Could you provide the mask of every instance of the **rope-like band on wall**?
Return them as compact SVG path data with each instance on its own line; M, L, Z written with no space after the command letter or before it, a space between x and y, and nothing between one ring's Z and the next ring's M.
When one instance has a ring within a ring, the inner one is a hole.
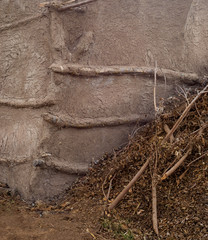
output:
M2 98L4 99L0 99L0 106L7 106L17 108L43 108L41 107L51 106L55 105L55 101L51 99L18 99L12 98L14 99L6 99Z
M125 66L89 66L67 63L69 64L57 64L53 63L49 68L53 71L57 73L65 74L69 74L77 76L81 76L94 77L102 75L122 75L126 74L135 75L148 76L146 77L153 76L154 76L154 67L147 67ZM157 76L158 78L162 78L166 77L167 78L179 80L184 82L190 85L196 83L201 83L202 79L202 77L195 73L188 73L175 71L168 69L159 69L158 67Z
M146 123L152 120L152 118L150 117L133 114L129 116L121 117L117 117L95 118L90 118L78 119L67 116L59 115L59 116L49 113L44 113L46 114L42 114L43 119L51 124L55 125L56 127L65 128L89 128L100 127L115 126L127 124L134 123L138 121L141 123Z

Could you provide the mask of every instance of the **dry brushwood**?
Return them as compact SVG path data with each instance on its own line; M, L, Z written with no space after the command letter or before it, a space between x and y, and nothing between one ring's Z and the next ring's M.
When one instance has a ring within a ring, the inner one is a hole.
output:
M157 209L157 189L158 179L164 180L176 171L188 157L196 154L196 146L202 142L202 144L199 148L201 152L202 145L205 148L207 145L203 135L205 134L207 137L205 130L207 126L208 102L207 92L208 84L204 89L197 94L191 102L182 113L178 120L175 123L171 131L168 125L171 123L169 122L173 115L168 118L162 118L165 123L158 121L155 122L156 128L156 134L151 139L153 140L145 142L150 146L153 145L158 147L156 152L159 151L156 157L156 162L153 170L152 183L152 214L153 228L157 236L159 232L158 228ZM138 173L137 173L129 183L111 203L109 206L108 210L111 210L116 207L119 202L123 199L126 194L133 186L149 164L152 158L149 157ZM179 160L175 164L175 161L166 169L161 179L157 174L157 163L159 163L158 168L161 168L160 164L164 165L164 163L169 164L170 160L167 159L170 158L171 159L173 154L176 154L176 156L181 156ZM177 133L177 140L173 135L176 129L178 129L179 125L185 126L185 137L183 132L179 129ZM161 142L162 137L160 133L165 131L167 135ZM170 137L170 143L167 143L164 147L163 143L169 139ZM203 152L202 157L207 155L207 151ZM184 155L182 152L183 149L187 149ZM195 158L194 162L201 158L199 157ZM191 129L192 126L195 126L193 132ZM197 130L196 126L200 126ZM187 166L189 167L190 162ZM190 112L191 108L193 110Z
M106 193L105 195L104 187L108 178L111 173L112 169L105 178L105 179L102 185L102 190L104 197L104 198L107 202L108 199ZM112 180L112 179L111 178L111 180ZM112 182L111 183L112 185Z
M154 104L155 114L157 114L158 110L157 104L156 101L156 93L157 79L157 61L155 62L154 77L154 95L153 93L154 99Z
M192 101L186 108L180 117L174 125L173 127L163 140L161 144L164 144L170 137L175 131L186 116L192 107L199 98L201 95L205 93L208 87L208 85L206 85L206 87L201 91L197 94L197 95Z
M168 135L170 131L170 129L166 123L164 126L165 133L166 132ZM170 139L170 143L172 144L174 140L174 138L173 134L171 134Z
M208 151L207 151L204 153L199 157L195 159L188 164L188 168L189 167L194 163L202 158L205 158L203 157L208 156Z
M158 226L157 209L157 188L156 190L157 184L157 176L156 172L153 173L152 182L152 216L153 228L155 232L158 236L159 233Z
M188 145L190 145L188 149L184 155L173 167L164 173L161 179L162 180L164 180L177 170L177 169L186 159L191 153L193 148L193 144L195 140L199 139L199 138L202 134L204 130L207 126L207 123L205 123L197 130L197 134L191 139L191 144Z
M158 226L157 209L157 189L158 179L157 172L158 156L158 151L156 147L156 149L155 156L156 154L154 168L153 172L152 181L152 218L153 228L156 234L158 235L159 233Z
M183 119L174 135L174 140L172 144L168 140L165 145L161 145L161 141L170 132L163 129L165 125L172 127L180 117L185 107L181 108L176 106L172 113L166 117L162 117L156 121L148 124L134 133L129 142L126 146L114 151L114 154L105 155L100 162L92 167L88 175L77 185L68 192L67 202L77 205L77 202L87 202L87 208L91 213L92 209L88 204L90 201L97 215L103 215L103 221L121 224L128 219L128 228L133 231L137 228L133 234L141 233L151 239L156 239L155 233L159 235L161 239L167 239L167 233L172 240L176 237L179 239L197 239L198 235L201 239L205 239L205 229L206 223L204 209L204 202L206 183L206 173L207 167L205 163L207 159L208 139L207 123L208 109L208 93L205 93L197 100L191 109ZM182 164L178 166L177 170L165 181L161 181L161 176L172 168L182 157ZM66 204L57 205L57 211L69 210ZM115 209L109 214L102 214L106 207L109 210ZM135 176L141 176L140 181L135 182ZM193 141L193 148L191 152L189 148ZM150 211L150 205L152 205L152 214ZM157 165L154 164L157 156ZM161 214L158 217L156 211ZM154 166L156 166L156 171L154 172ZM188 101L191 102L194 97ZM188 152L188 156L184 155ZM200 159L202 161L195 162ZM131 183L128 179L132 179Z
M189 155L190 153L191 155L192 147L191 145L189 148L182 158L169 170L165 173L164 174L161 179L162 180L164 180L168 177L174 172L175 172L178 167L182 164Z
M134 177L129 183L123 190L110 205L108 209L109 210L111 210L116 207L117 204L123 199L125 195L135 183L143 173L149 164L150 160L150 158L148 158L144 165L142 167Z
M106 201L110 200L109 199L111 189L112 185L112 182L116 175L116 173L111 179L109 184L108 193L107 191Z

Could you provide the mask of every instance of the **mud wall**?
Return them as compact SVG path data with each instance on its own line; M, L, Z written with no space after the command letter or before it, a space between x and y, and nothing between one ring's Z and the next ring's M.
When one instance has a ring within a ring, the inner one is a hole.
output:
M204 0L161 0L157 1L151 0L98 0L80 7L62 11L52 8L46 8L40 7L41 0L30 1L22 0L15 1L9 0L1 0L0 5L0 145L0 181L6 183L21 194L23 198L32 201L38 199L48 199L60 193L81 175L85 174L90 164L98 159L106 152L110 152L114 148L126 143L128 136L137 127L154 118L153 91L154 82L152 72L148 70L148 74L136 73L131 71L126 74L122 69L134 66L139 67L146 67L154 70L155 61L166 73L166 85L163 77L158 77L157 90L158 104L161 97L165 99L174 94L176 84L187 86L202 82L204 77L207 73L208 51L208 2ZM96 74L77 73L82 69L86 70L86 66L99 67L117 67L118 73L108 74L104 72ZM194 81L189 78L173 77L170 73L170 69L175 73L192 73ZM69 71L74 65L78 69L74 72ZM54 64L59 68L58 72L52 68Z

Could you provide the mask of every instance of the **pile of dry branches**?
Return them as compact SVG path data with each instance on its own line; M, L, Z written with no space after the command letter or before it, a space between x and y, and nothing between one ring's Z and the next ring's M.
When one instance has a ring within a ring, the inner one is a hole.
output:
M70 197L65 199L59 207L63 210L71 209L71 206L81 201L88 202L92 199L94 209L96 204L103 203L104 209L104 215L118 220L119 216L126 219L127 217L132 219L136 226L138 226L138 218L142 218L142 222L149 224L150 220L148 212L152 209L152 223L154 231L158 236L160 228L163 232L169 223L164 223L164 213L159 225L157 213L160 212L159 216L161 216L161 207L165 203L161 192L166 194L170 189L172 184L179 186L184 178L186 178L194 168L195 164L201 160L207 159L208 153L208 100L207 85L204 89L196 94L185 94L183 99L177 98L178 102L171 105L170 110L158 116L154 122L148 124L140 129L136 129L130 137L129 142L125 147L114 151L113 155L105 155L101 161L93 167L87 176L83 179L69 192ZM170 205L170 208L174 208L174 203L167 199L166 204ZM181 190L176 187L174 191L179 193ZM162 205L160 203L161 199L163 201ZM201 175L198 179L202 179ZM151 202L148 207L148 202ZM177 199L177 193L175 195ZM80 206L82 212L82 206Z
M72 188L61 202L61 203L51 208L63 211L78 208L83 212L94 209L96 212L104 210L105 219L110 219L110 221L124 221L121 219L128 219L131 229L136 228L135 232L141 236L146 233L153 237L152 224L155 233L166 240L167 234L172 234L169 229L171 228L174 234L172 239L193 239L193 234L197 235L202 233L202 238L197 239L204 239L205 233L204 207L203 202L207 166L203 165L208 155L208 100L207 85L204 89L196 94L185 94L183 99L177 97L170 107L162 114L158 116L155 121L133 131L131 135L128 143L125 147L117 149L111 154L106 155L96 164L91 169L88 175ZM179 232L185 221L187 221L187 229ZM183 203L185 219L179 203ZM196 229L195 222L198 222L200 227ZM183 216L176 216L173 214L182 214ZM86 208L80 203L81 202L86 204ZM199 215L203 218L199 221ZM183 232L188 230L188 234Z
M124 197L131 189L136 182L149 166L152 178L152 216L153 228L157 236L159 232L158 228L157 209L157 185L160 184L176 171L185 161L189 159L186 169L179 179L183 177L188 170L191 164L204 157L208 156L208 134L207 130L208 124L208 98L207 91L208 85L192 99L187 99L187 106L185 107L183 112L181 112L182 107L175 109L176 114L174 112L162 115L155 122L152 126L152 134L148 135L144 138L144 134L140 136L140 140L136 140L136 142L139 147L136 158L144 163L134 177L118 195L115 199L111 200L108 210L111 211ZM174 123L176 115L180 116ZM107 197L109 201L109 189ZM110 190L112 183L110 179ZM113 174L111 174L112 179Z

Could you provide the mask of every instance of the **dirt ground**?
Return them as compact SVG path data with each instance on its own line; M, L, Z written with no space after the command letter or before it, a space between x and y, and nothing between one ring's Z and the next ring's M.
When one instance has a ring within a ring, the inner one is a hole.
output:
M161 211L159 224L161 232L161 237L157 238L153 233L151 224L150 207L143 203L141 208L133 217L134 225L129 221L130 214L121 211L122 208L118 207L118 212L114 212L114 216L110 215L105 217L102 216L104 207L103 203L102 196L95 196L91 193L84 193L80 200L75 203L73 198L71 203L66 201L60 206L47 207L41 204L34 209L16 198L9 196L1 196L0 201L0 239L5 240L44 240L67 239L72 240L109 239L170 239L207 239L207 217L206 213L207 201L205 175L199 179L193 174L188 174L182 186L178 187L174 184L166 194L163 190L159 206ZM205 172L205 167L202 160L196 165L202 165L199 167L195 167L195 174ZM132 203L129 197L125 200L136 206L138 203ZM137 191L134 189L132 195ZM149 206L149 199L147 199L148 204ZM131 236L130 231L133 232ZM137 226L138 222L140 226Z
M175 138L173 143L168 142L161 147L157 143L164 139L165 133L163 129L164 124L172 127L187 105L184 103L171 112L163 114L160 119L139 130L137 129L132 133L126 146L116 150L111 154L106 154L97 164L92 167L87 175L61 196L49 204L38 201L32 204L23 203L18 196L13 196L5 184L0 187L0 240L22 240L39 239L44 240L67 239L71 240L98 239L116 239L123 240L144 239L148 240L157 239L163 239L172 240L176 239L203 240L208 238L208 222L207 205L208 201L207 188L208 184L207 177L207 160L208 138L207 124L208 104L208 94L206 93L197 101L174 134ZM157 163L158 178L162 177L168 166L183 156L187 148L192 146L192 150L183 164L167 179L158 181L157 191L159 236L155 234L152 227L152 211L151 182L154 165L154 161L150 162L150 166L115 209L110 212L105 209L109 205L128 183L141 167L147 157L153 153L156 145L158 154Z
M134 226L133 231L129 219L129 214L123 215L120 208L113 218L112 216L102 218L103 206L102 196L93 197L90 192L76 202L72 199L72 203L66 201L60 206L53 210L45 205L39 206L35 210L31 207L16 198L9 196L0 197L0 239L5 240L33 240L37 239L44 240L53 240L57 239L61 240L71 239L69 240L112 239L157 239L154 235L151 226L150 206L143 205L136 215L133 216L133 220L141 222L141 227ZM159 206L161 210L160 223L162 237L158 239L206 239L207 235L207 227L206 205L207 201L205 175L199 178L193 174L188 174L182 186L179 187L172 185L166 195L164 191L161 197ZM195 173L205 172L205 167L202 160L196 164L201 166L195 168ZM128 233L128 229L134 232L134 237L129 235L125 238L125 233ZM90 193L91 197L87 197ZM137 206L137 203L132 204Z
M91 229L91 225L95 222L96 217L90 225L86 219L88 215L85 215L86 213L77 214L76 210L69 213L49 213L40 211L36 212L32 212L28 210L28 206L18 201L9 198L7 199L1 200L0 221L0 238L3 240L22 240L49 239L53 240L58 239L70 239L74 240L85 239L92 239L91 235L87 232L88 228ZM95 231L95 224L92 231Z

